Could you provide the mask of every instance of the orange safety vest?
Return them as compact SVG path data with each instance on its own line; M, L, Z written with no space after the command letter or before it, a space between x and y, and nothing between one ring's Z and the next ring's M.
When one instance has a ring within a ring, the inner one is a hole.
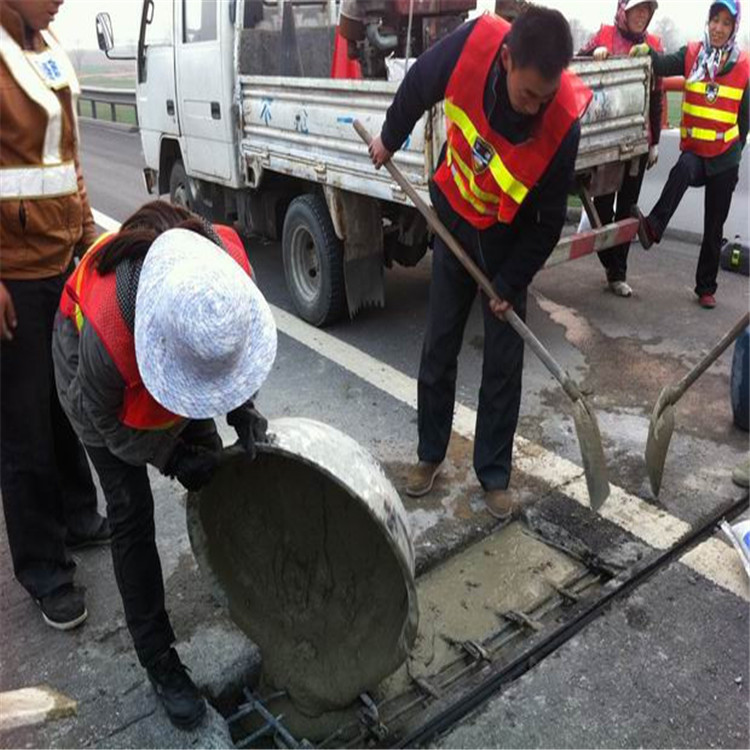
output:
M741 101L748 82L750 68L748 55L743 51L730 71L716 77L714 81L707 79L695 82L686 81L683 94L680 149L707 158L713 158L727 151L739 137L738 119ZM685 57L685 78L688 78L702 46L702 42L690 42Z
M495 62L503 39L511 25L497 16L486 14L479 18L466 43L447 87L444 105L448 125L446 158L435 173L434 181L456 212L478 229L484 229L498 222L510 224L529 192L542 176L574 122L583 115L593 94L572 72L564 71L558 93L545 109L529 138L521 144L514 145L492 129L483 110L485 84Z
M123 401L119 418L122 423L131 428L145 430L168 429L183 418L168 411L153 398L144 386L136 362L134 335L126 323L117 300L115 272L101 276L91 263L97 251L115 237L116 233L105 233L98 238L87 251L76 269L66 282L60 304L61 313L74 322L79 334L85 322L92 325L125 382ZM228 254L252 277L252 271L242 243L235 230L228 226L214 225L214 229L219 236Z

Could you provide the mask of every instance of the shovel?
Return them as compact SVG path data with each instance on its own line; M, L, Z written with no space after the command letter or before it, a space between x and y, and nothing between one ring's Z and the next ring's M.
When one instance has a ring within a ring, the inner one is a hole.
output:
M609 494L607 471L600 433L595 415L584 399L579 388L515 312L511 309L504 313L504 318L530 347L557 380L573 403L573 415L584 468L591 508L596 511L601 507ZM445 227L431 208L423 201L409 181L389 159L384 165L396 182L409 197L433 230L451 250L490 300L499 301L499 297L484 274ZM355 120L353 125L358 134L369 147L372 137L359 121Z
M674 406L687 390L718 358L742 332L750 321L750 313L746 313L719 341L699 363L676 384L665 387L660 393L655 404L650 421L645 456L647 470L653 495L658 496L660 490L667 453L674 427Z

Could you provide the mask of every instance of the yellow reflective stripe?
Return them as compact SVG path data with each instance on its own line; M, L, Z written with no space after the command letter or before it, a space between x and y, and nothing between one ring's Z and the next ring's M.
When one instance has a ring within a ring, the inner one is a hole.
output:
M449 166L451 166L453 158L467 180L472 191L479 199L487 203L499 204L499 196L483 191L476 183L474 173L470 168L461 158L457 152L449 146L447 150L448 162Z
M722 85L718 85L718 97L737 101L741 101L744 91L743 89ZM708 83L704 82L695 82L691 83L686 83L684 87L686 91L688 91L700 94L706 94L708 87Z
M490 213L488 207L476 198L466 186L461 176L453 164L450 169L456 184L463 198L473 206L477 212L484 215Z
M697 106L687 103L683 103L682 111L692 116L712 121L733 124L737 122L738 114L715 108Z
M681 136L685 138L689 137L696 140L712 141L721 140L728 142L733 141L739 137L739 127L737 125L722 133L720 133L714 130L694 127L688 128L681 128Z
M500 188L513 199L516 203L521 204L530 190L509 172L497 153L494 153L489 164L489 169ZM478 136L478 131L464 111L446 99L444 103L446 116L459 128L468 144L473 144Z

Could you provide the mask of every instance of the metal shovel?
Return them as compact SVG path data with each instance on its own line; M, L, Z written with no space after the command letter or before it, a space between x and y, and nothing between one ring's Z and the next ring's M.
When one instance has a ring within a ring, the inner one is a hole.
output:
M573 414L592 509L598 510L609 495L609 484L600 433L594 412L585 401L579 388L515 312L511 309L504 314L505 319L531 348L561 385L573 404ZM390 159L384 165L396 182L409 197L433 230L451 250L491 301L500 299L488 279L445 227L434 212L421 198L412 185ZM373 137L359 121L355 119L353 126L368 147Z
M750 321L750 313L746 313L719 341L697 365L675 384L665 387L660 393L655 404L650 421L645 456L648 475L654 496L658 496L661 486L666 457L674 427L674 404L683 396L686 391L718 358L742 332Z

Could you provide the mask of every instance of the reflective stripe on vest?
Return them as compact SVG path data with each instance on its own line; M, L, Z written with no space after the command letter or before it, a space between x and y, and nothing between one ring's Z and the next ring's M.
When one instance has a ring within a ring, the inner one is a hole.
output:
M494 153L489 163L488 167L498 186L518 204L522 203L529 191L528 187L514 177L509 171L498 154ZM454 123L462 133L467 143L473 144L479 136L478 131L465 112L450 101L445 100L445 112L450 122ZM454 156L458 155L454 148ZM499 202L498 198L495 202Z
M741 101L744 92L743 89L724 85L718 85L715 90L718 98L723 98L735 101ZM684 90L703 95L707 95L709 84L706 82L686 82L684 86Z
M686 102L682 106L682 111L695 117L712 121L731 124L736 124L738 117L738 112L731 112L719 109L694 105Z
M78 191L77 177L74 163L72 161L53 166L37 166L0 168L0 200L49 198L69 195Z
M705 141L715 141L720 140L729 143L739 138L739 127L736 126L726 131L718 132L714 130L694 127L688 128L680 128L681 138L688 138Z
M5 28L0 25L0 53L10 73L29 98L43 109L47 117L47 123L41 160L44 165L59 165L61 161L60 149L62 130L62 109L59 99L42 77L28 55ZM76 97L80 94L80 87L71 64L61 47L49 32L43 31L42 35L69 86L72 96L72 108L77 137ZM30 53L33 57L39 53Z

